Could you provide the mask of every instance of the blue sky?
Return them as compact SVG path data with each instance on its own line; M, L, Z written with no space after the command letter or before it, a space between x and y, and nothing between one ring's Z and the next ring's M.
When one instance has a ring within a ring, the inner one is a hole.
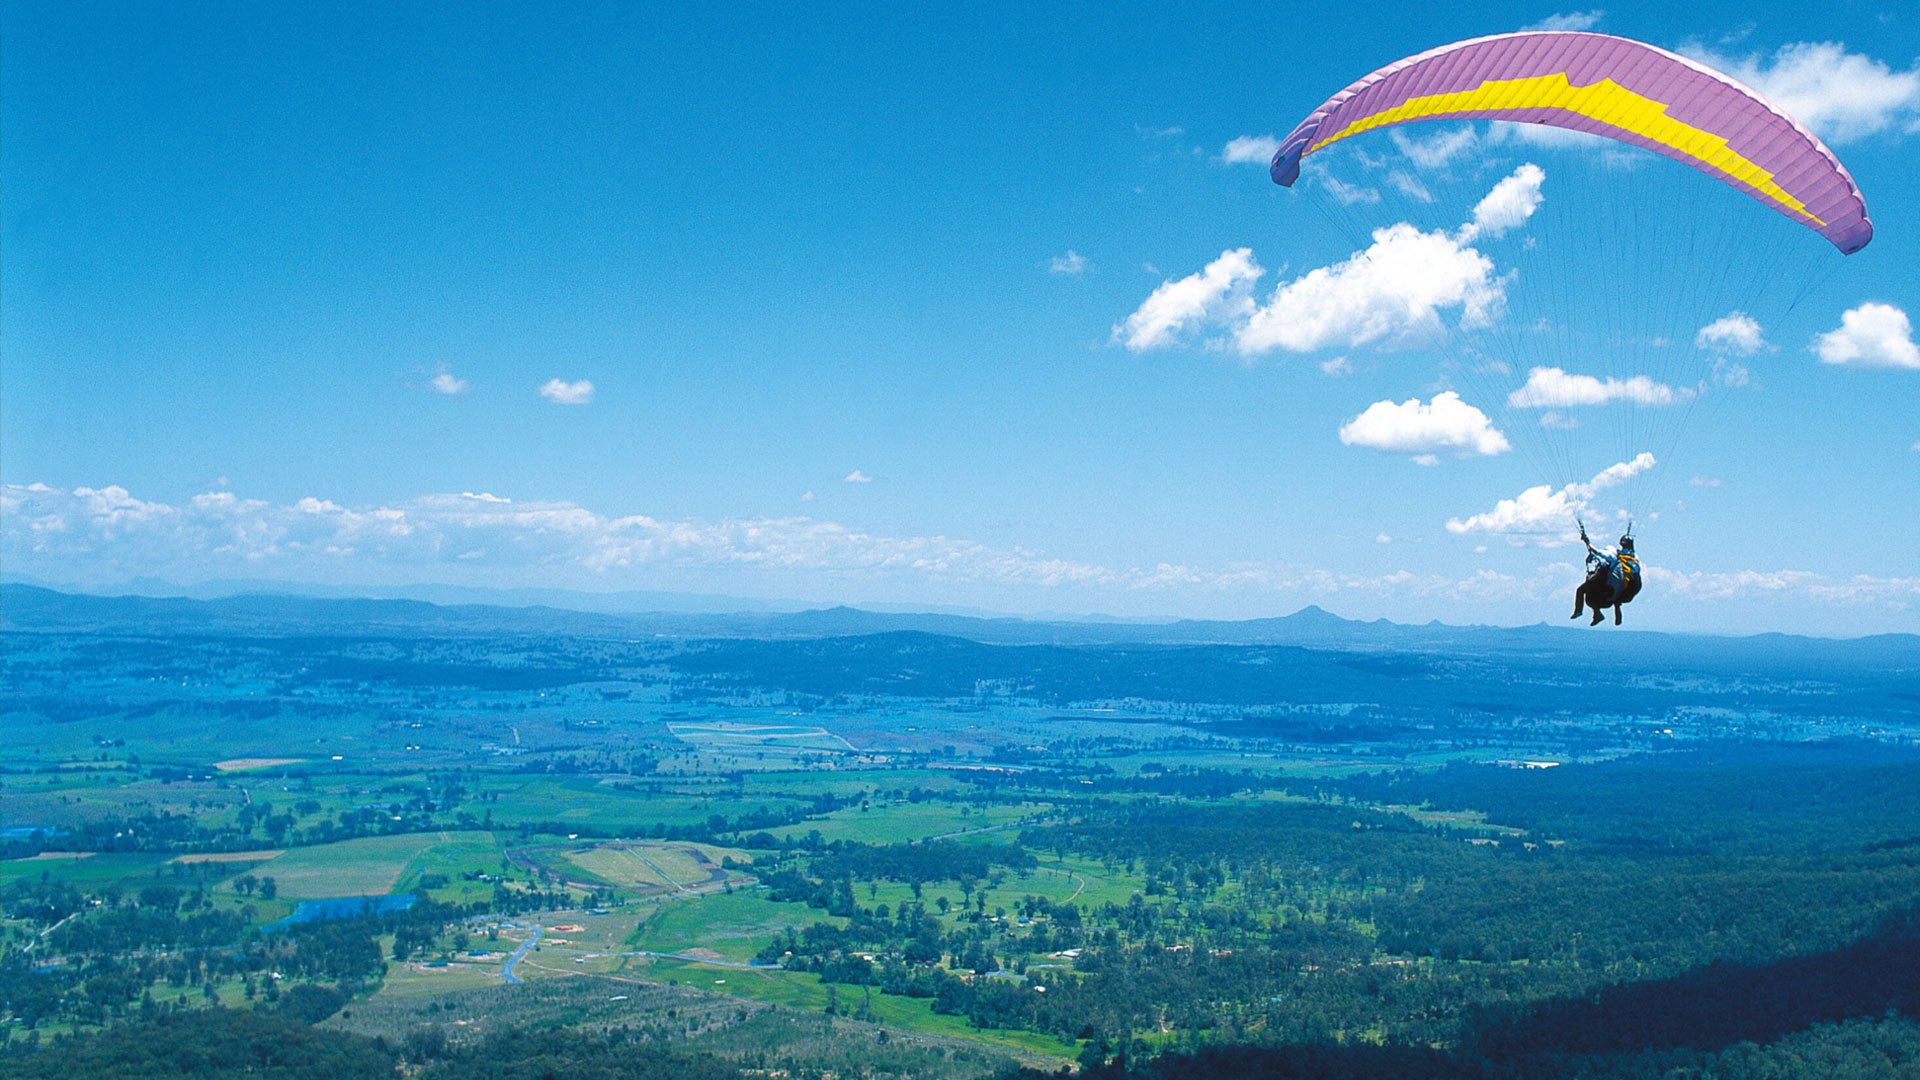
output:
M1613 183L1652 204L1688 187L1674 172L1478 131L1480 168L1455 172L1438 205L1340 203L1325 185L1289 193L1225 153L1232 141L1281 134L1328 94L1385 62L1447 41L1559 19L1700 53L1801 107L1866 190L1878 236L1859 256L1791 248L1826 265L1798 306L1764 296L1732 338L1746 386L1716 386L1640 485L1643 549L1656 574L1633 621L1670 629L1920 630L1920 436L1909 312L1920 311L1920 17L1893 2L1772 10L1747 4L1612 4L1603 14L1531 4L1324 6L702 8L542 7L9 4L4 8L0 292L0 548L7 576L100 588L139 577L683 590L828 601L929 603L1000 610L1251 617L1315 603L1349 616L1517 623L1559 618L1579 560L1560 534L1454 529L1543 483L1549 498L1633 456L1632 442L1543 442L1472 359L1483 345L1517 372L1534 360L1518 331L1555 263L1528 260L1529 232ZM1256 303L1318 267L1336 266L1403 210L1455 228L1514 167L1545 168L1543 215L1481 243L1507 304L1476 336L1443 304L1443 334L1243 353L1220 320L1192 319L1150 344L1127 330L1162 290L1245 248ZM1449 389L1515 446L1507 454L1375 448L1352 425L1378 401L1430 411ZM1647 305L1683 337L1732 313L1716 296L1681 309L1648 273ZM1728 229L1738 267L1786 252L1770 222ZM1631 378L1646 348L1622 358L1573 351L1566 374ZM1624 241L1597 208L1542 252ZM1555 328L1608 314L1569 287L1550 310ZM1368 184L1365 161L1329 154L1326 175ZM1745 213L1725 190L1675 213ZM1593 493L1600 515L1627 486Z

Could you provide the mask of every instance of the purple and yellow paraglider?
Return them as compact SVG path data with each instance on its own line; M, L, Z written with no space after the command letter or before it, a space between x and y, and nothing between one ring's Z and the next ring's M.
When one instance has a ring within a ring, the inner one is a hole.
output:
M1487 119L1546 125L1594 134L1660 153L1716 178L1819 233L1847 255L1863 249L1874 235L1863 198L1852 177L1822 141L1749 87L1714 69L1636 40L1594 33L1544 31L1503 34L1450 44L1396 62L1363 77L1316 108L1283 141L1270 166L1274 182L1290 187L1299 176L1302 158L1349 136L1394 125L1424 121Z

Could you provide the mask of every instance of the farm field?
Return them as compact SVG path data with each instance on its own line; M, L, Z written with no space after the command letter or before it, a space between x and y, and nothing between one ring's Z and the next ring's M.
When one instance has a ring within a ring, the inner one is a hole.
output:
M789 904L768 901L763 890L747 889L682 899L658 905L636 929L630 942L631 949L661 953L687 953L697 950L710 950L716 959L747 964L782 931L822 922L838 926L845 921Z
M586 847L571 846L547 850L541 862L577 880L625 888L655 888L673 891L716 883L729 876L722 866L722 859L744 864L753 858L745 850L707 845L685 845L665 843L620 842L599 844Z
M251 870L257 876L273 876L283 897L299 899L389 895L404 881L429 868L444 873L480 864L490 869L498 869L498 845L490 833L434 832L363 838L292 850Z
M857 807L839 810L806 823L772 831L777 840L800 841L817 831L822 842L845 841L864 843L902 843L989 830L1005 830L1030 817L1042 816L1051 808L1046 804L1030 803L978 806L937 802L875 804L864 810Z

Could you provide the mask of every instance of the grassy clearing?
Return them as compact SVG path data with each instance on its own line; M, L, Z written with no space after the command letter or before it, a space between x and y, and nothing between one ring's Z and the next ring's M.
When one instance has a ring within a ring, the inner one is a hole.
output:
M242 852L222 852L178 855L167 861L170 863L185 865L262 862L277 858L286 853L286 849L276 849Z
M484 805L491 811L496 828L522 823L560 822L587 835L629 834L656 825L686 825L704 823L713 814L737 815L758 805L774 808L793 804L791 800L771 798L745 806L717 791L712 795L680 795L651 790L623 790L615 785L628 782L625 778L559 777L503 777L488 777L483 790L501 797Z
M556 853L556 862L587 872L590 878L620 887L674 888L706 883L718 868L718 860L709 858L699 849L681 845L620 843L561 850Z
M266 769L282 766L301 764L307 759L293 758L251 757L253 758L236 758L215 762L212 767L222 772L233 772Z
M770 902L760 890L738 890L730 894L716 894L682 899L660 905L650 919L637 928L629 948L662 953L681 953L700 948L713 950L722 959L737 962L750 962L757 952L788 927L800 928L820 921L843 926L846 920L831 917L800 904Z
M421 963L410 963L391 965L379 989L374 996L375 1000L429 997L500 985L500 963L489 964L455 962L442 967L429 967Z
M75 858L0 860L0 885L26 880L38 880L44 875L49 881L66 881L83 888L98 889L114 884L139 886L157 881L171 881L161 868L170 857L164 854L132 853L104 853Z
M962 1017L934 1013L930 1000L889 996L875 991L869 1000L860 987L835 986L839 1007L852 1010L869 1001L875 1023L938 1036L963 1039L1021 1053L1059 1059L1071 1058L1079 1048L1052 1037L1029 1032L975 1029ZM743 971L673 960L656 961L650 975L696 988L809 1011L823 1011L829 1000L828 988L816 974L784 971Z
M904 843L991 827L1011 826L1020 819L1045 813L1049 808L1046 804L996 805L983 807L939 802L891 802L873 804L868 810L854 807L774 831L773 835L785 839L798 840L817 830L823 841L846 840L872 844Z
M292 850L252 871L258 876L273 876L282 896L298 899L388 895L406 879L417 880L420 872L434 866L457 881L457 871L478 862L490 868L498 868L498 845L490 833L439 832L362 838ZM445 850L429 855L430 851L441 845Z

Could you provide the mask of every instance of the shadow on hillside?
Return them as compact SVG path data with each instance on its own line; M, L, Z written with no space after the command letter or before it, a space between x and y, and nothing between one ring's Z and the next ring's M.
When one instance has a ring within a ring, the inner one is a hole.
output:
M1669 1048L1715 1050L1740 1042L1766 1043L1816 1024L1897 1012L1920 1015L1920 916L1909 912L1873 934L1840 949L1761 964L1716 963L1675 977L1613 986L1586 997L1551 999L1504 1013L1484 1013L1471 1023L1462 1041L1462 1056L1508 1061L1539 1055L1600 1055Z

